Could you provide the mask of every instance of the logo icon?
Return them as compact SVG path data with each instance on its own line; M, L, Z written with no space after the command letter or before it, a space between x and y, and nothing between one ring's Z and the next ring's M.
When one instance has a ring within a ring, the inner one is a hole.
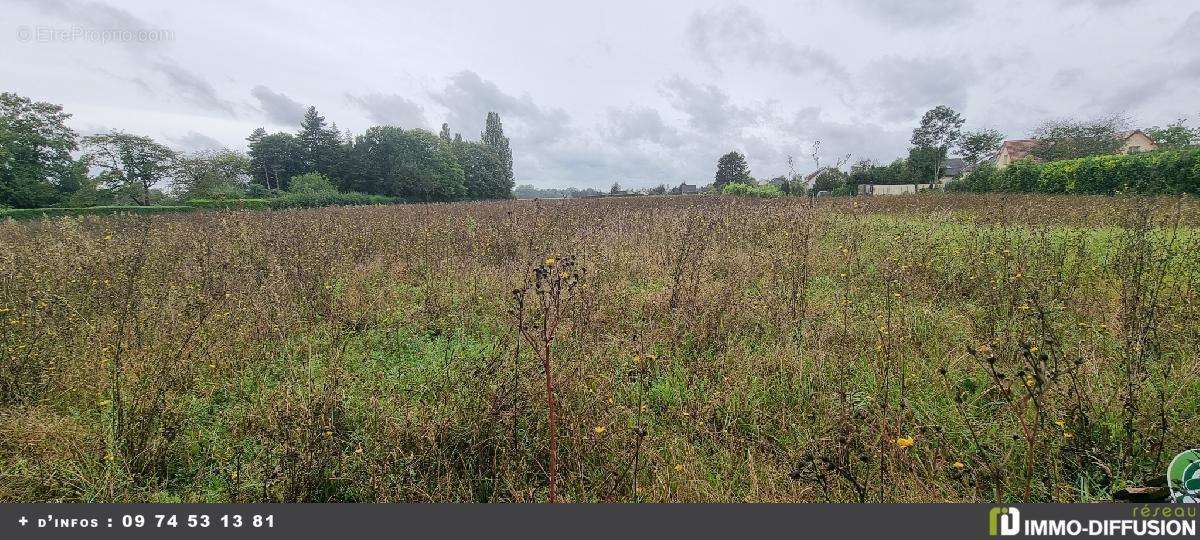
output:
M1018 509L1014 507L992 507L989 513L989 535L994 536L1013 536L1018 534L1020 529L1020 513Z
M1173 502L1178 503L1200 503L1200 450L1193 449L1183 452L1176 456L1169 465L1167 473L1168 485L1170 489Z

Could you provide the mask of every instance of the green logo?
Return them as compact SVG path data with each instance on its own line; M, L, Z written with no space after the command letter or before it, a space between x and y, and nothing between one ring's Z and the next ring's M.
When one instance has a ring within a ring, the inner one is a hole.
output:
M989 513L989 536L1010 536L1018 534L1019 528L1020 513L1018 509L1014 507L992 507Z
M1200 503L1200 450L1188 450L1177 455L1171 462L1167 470L1168 485L1171 491L1173 503Z

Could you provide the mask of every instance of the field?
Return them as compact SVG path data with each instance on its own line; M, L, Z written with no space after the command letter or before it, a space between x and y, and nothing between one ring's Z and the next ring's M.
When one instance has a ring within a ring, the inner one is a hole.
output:
M1200 444L1200 201L1172 198L944 195L879 198L749 200L727 197L647 197L60 218L0 224L0 501L403 501L746 502L1099 501L1125 486L1155 482L1174 454Z

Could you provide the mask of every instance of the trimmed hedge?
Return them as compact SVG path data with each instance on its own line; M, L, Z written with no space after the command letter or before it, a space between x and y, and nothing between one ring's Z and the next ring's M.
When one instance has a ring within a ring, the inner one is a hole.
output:
M0 209L0 219L12 218L20 220L35 219L47 217L101 215L128 214L153 214L191 212L197 209L191 206L100 206L98 207L74 208L43 208L21 209Z
M244 209L257 210L266 209L270 208L270 199L264 199L258 198L256 199L192 199L187 201L188 205L203 209L224 210L240 210Z
M1000 170L984 165L947 187L949 191L987 191L1032 192L1066 194L1112 194L1122 192L1146 194L1200 194L1200 148L1141 153L1095 156L1071 160L1055 161L1041 164L1028 160L1019 160Z
M371 195L354 192L345 193L331 192L317 192L315 193L289 193L269 200L270 208L276 209L295 208L311 208L331 206L351 206L393 204L404 202L400 199L377 195Z
M781 197L783 194L777 186L771 185L756 186L743 183L731 183L724 186L721 194L748 197L770 198Z

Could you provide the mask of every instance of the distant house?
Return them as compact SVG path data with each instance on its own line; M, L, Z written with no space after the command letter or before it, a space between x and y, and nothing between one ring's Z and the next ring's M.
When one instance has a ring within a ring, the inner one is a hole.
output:
M1003 168L1015 161L1028 157L1038 143L1037 139L1005 140L994 160L996 168ZM1140 130L1132 130L1119 133L1118 137L1121 141L1116 153L1124 154L1155 150L1159 147L1150 137Z
M827 167L820 167L804 177L803 184L805 190L811 190L816 180L823 174L830 171L835 171L839 170L833 167L825 166Z
M904 195L909 194L914 194L918 192L932 188L932 184L859 184L857 187L857 195L862 196Z
M1001 147L996 156L995 162L996 168L1003 168L1015 161L1025 159L1037 144L1037 139L1020 139L1018 140L1007 140L1003 142Z
M678 188L679 194L684 195L688 195L695 194L699 193L699 188L695 185L685 183L681 183Z

